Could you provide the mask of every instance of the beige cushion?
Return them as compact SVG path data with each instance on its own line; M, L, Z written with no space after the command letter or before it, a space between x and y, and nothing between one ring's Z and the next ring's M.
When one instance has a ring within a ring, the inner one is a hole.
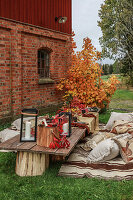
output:
M111 130L113 125L116 120L122 120L129 121L133 121L133 113L120 113L112 112L108 122L106 125L105 129Z
M0 142L4 142L9 139L21 133L19 132L21 131L17 131L11 130L8 128L6 129L4 129L4 130L0 132Z
M118 157L119 152L119 148L117 144L114 140L108 139L107 139L103 141L98 144L89 154L87 158L87 162L90 163L104 162L105 161L110 160L116 157L117 155Z
M116 121L115 121L113 126L111 132L115 134L119 134L128 133L133 134L133 122L130 122L122 120L118 120Z
M108 132L100 132L97 134L93 135L93 137L91 138L89 137L87 142L81 146L85 151L89 151L93 149L97 146L97 144L106 139L111 138L115 136L115 134Z
M133 139L132 135L127 133L128 134L123 134L119 136L121 137L114 138L115 142L117 142L118 146L119 144L120 152L121 156L126 163L133 162ZM125 135L125 137L122 136Z

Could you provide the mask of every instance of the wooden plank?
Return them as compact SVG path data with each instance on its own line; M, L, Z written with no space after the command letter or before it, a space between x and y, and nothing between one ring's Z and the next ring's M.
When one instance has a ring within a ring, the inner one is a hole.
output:
M17 148L23 144L23 143L18 140L14 142L7 147L7 150L17 150Z
M77 128L73 133L70 138L68 138L69 143L70 141L70 146L67 150L66 148L62 149L58 149L55 153L55 155L57 155L68 156L72 150L73 150L75 146L82 137L84 134L86 129L81 129Z
M16 147L17 151L30 151L30 149L34 147L36 144L36 142L22 142L24 143L20 145L22 146L18 146Z
M12 145L16 142L19 142L20 135L18 135L0 144L0 149L5 150L13 150L11 149Z
M51 149L47 147L43 147L38 145L36 145L28 151L32 152L45 153L50 154L54 154L55 153L57 149Z
M28 150L27 151L32 148L32 147L36 145L36 142L20 142L20 136L18 135L0 144L0 149L5 150L16 150L16 151L20 150L24 151Z

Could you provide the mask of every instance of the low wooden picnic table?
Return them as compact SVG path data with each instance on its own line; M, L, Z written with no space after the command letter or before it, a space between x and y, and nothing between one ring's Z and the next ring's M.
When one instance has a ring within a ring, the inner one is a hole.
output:
M16 168L15 170L17 175L22 176L33 176L42 175L49 166L49 155L57 155L64 156L64 157L68 156L85 133L85 130L87 129L82 129L75 127L72 128L72 133L68 140L70 143L70 147L68 148L52 149L40 146L38 146L36 142L20 142L20 135L18 135L0 144L0 150L6 150L13 151L17 152L16 164Z

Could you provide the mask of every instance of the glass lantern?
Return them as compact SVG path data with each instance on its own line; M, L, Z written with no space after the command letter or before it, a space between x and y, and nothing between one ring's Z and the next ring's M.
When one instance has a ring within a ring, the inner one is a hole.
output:
M32 109L23 109L21 113L21 122L20 137L20 142L34 142L36 141L37 131L37 122L38 110L34 108L30 108Z
M71 125L72 115L70 112L60 112L59 115L59 124L62 125L63 132L59 135L61 135L69 137L71 136L71 131L72 133L71 129Z

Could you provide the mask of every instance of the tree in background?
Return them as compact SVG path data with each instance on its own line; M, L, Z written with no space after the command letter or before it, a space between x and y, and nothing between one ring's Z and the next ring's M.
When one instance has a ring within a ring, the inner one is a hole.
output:
M108 71L108 64L103 64L103 73L104 75L108 75L109 74Z
M116 74L120 74L121 70L120 72L120 64L119 60L116 60L113 64L113 73Z
M98 24L101 28L103 35L100 39L100 43L101 43L103 55L105 55L105 57L115 58L119 58L121 62L122 69L121 72L126 75L129 75L133 86L133 1L131 0L106 0L103 2L105 3L101 5L101 8L99 12L100 22L99 20Z
M100 58L100 53L96 50L92 44L90 39L86 37L83 41L83 46L81 51L76 53L73 50L72 57L72 64L68 69L68 71L67 78L63 79L61 79L57 87L59 91L60 90L61 90L65 92L65 97L64 95L65 102L68 102L64 105L68 105L71 107L69 108L78 109L82 107L81 105L85 106L85 107L89 106L93 107L98 106L96 107L102 108L108 105L110 101L112 94L114 94L118 80L114 76L110 78L107 82L104 82L101 78L102 70L98 63L98 61ZM75 42L73 46L75 47Z
M103 74L106 75L114 73L113 72L113 65L111 64L103 64L102 70L103 68Z
M112 74L113 72L113 65L111 63L109 66L109 74Z

